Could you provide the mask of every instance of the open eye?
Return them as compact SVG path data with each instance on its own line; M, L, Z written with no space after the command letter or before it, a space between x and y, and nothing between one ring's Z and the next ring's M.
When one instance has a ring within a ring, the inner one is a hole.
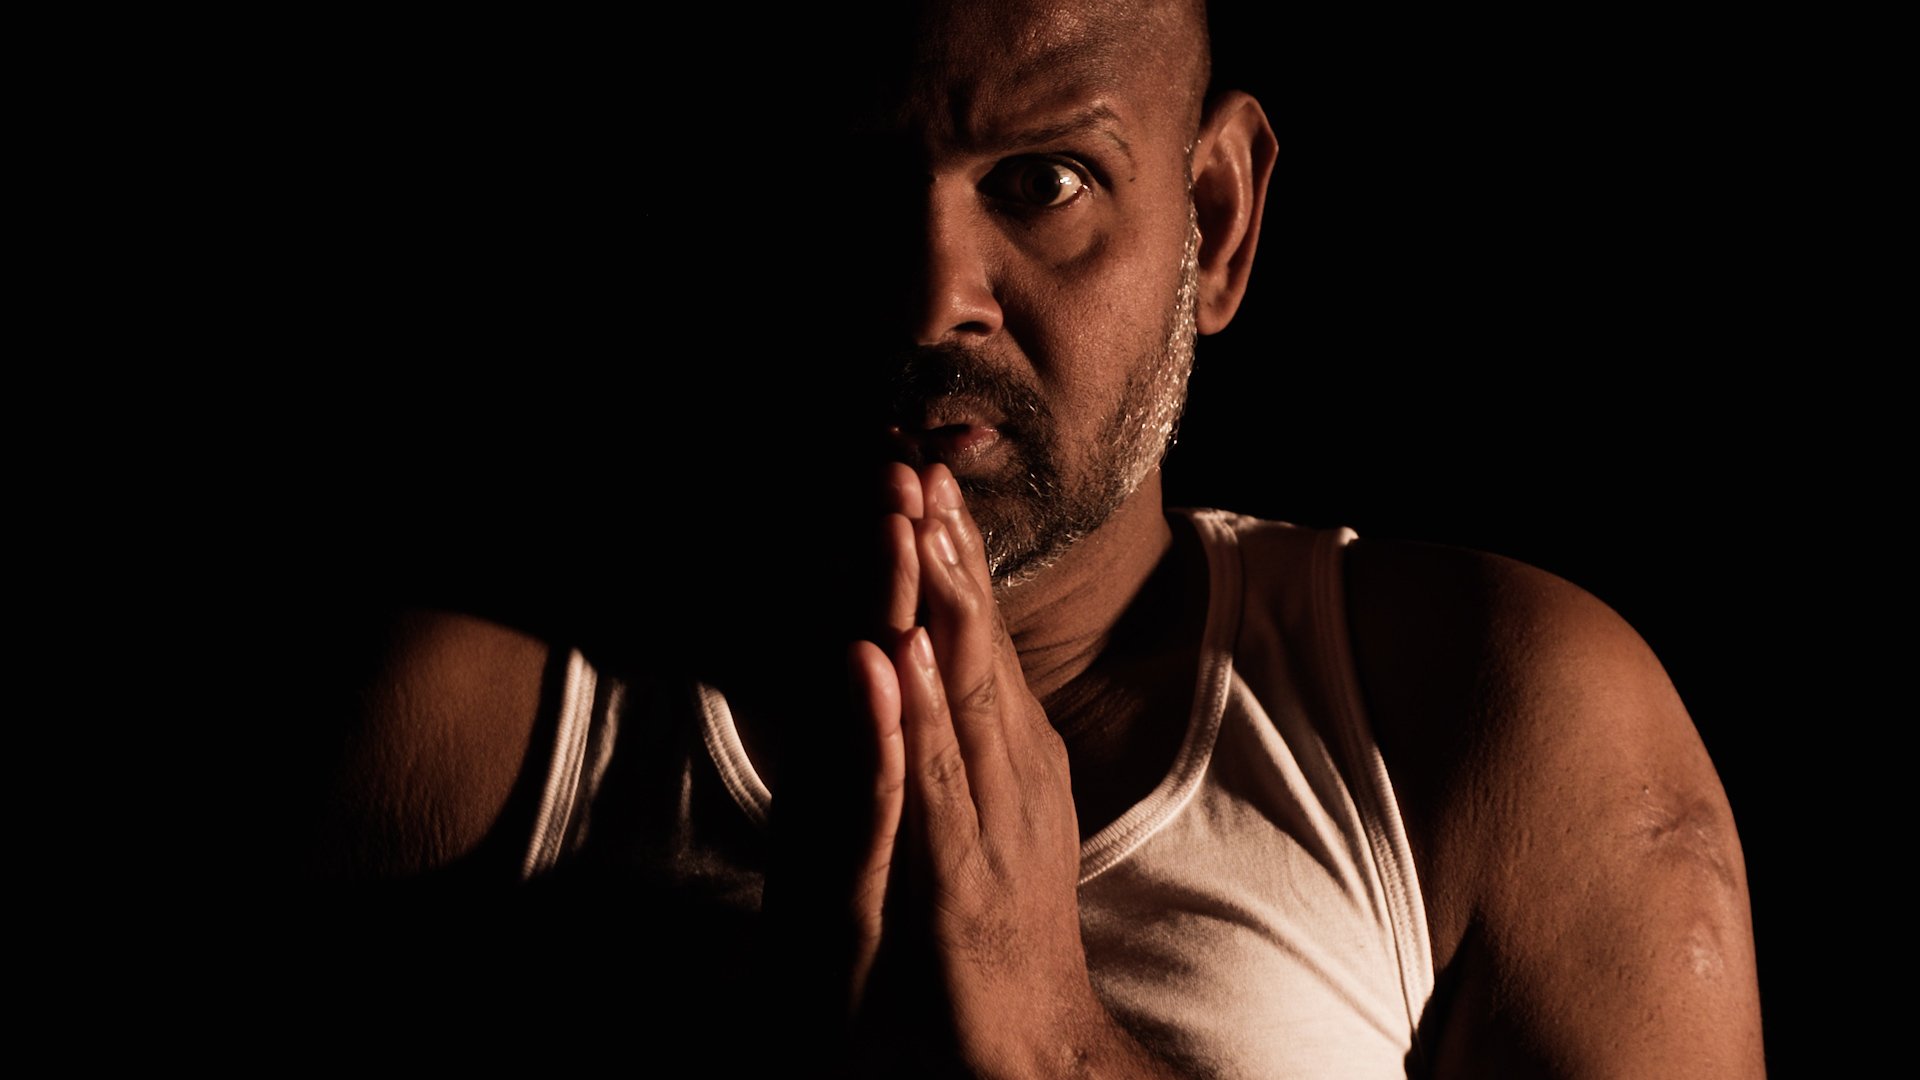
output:
M1001 164L990 173L985 183L986 190L996 198L1030 207L1045 208L1064 206L1080 195L1089 185L1088 177L1070 162L1055 158L1030 157L1012 159Z

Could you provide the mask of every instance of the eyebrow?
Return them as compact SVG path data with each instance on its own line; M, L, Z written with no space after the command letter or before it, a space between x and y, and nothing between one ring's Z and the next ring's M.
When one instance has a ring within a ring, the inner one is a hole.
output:
M988 152L998 152L1030 146L1056 142L1079 135L1094 134L1105 136L1121 150L1130 164L1134 163L1133 154L1129 143L1114 128L1122 118L1110 107L1102 102L1076 113L1057 123L994 135L979 141L978 149Z

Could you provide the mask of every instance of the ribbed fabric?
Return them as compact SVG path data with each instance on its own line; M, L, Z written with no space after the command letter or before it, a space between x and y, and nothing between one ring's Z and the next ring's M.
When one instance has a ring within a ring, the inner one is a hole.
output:
M1342 739L1357 811L1361 816L1385 894L1386 910L1393 921L1408 1023L1415 1030L1433 987L1432 952L1422 897L1414 871L1411 852L1383 757L1366 719L1352 651L1339 549L1358 536L1350 528L1328 533L1315 550L1317 565L1311 575L1318 594L1314 605L1323 679L1331 698L1344 713L1332 723Z
M532 840L523 863L523 877L530 878L554 866L563 850L569 825L577 805L589 731L593 721L597 674L578 650L570 651L560 701L555 745L534 828Z

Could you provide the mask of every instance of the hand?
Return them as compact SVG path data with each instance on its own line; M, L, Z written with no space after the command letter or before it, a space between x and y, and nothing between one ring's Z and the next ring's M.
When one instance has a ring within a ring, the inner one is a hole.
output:
M878 749L869 881L886 884L859 894L866 923L879 931L855 968L871 972L878 951L928 943L940 1002L961 1058L976 1074L1022 1076L1069 1075L1098 1063L1112 1075L1153 1070L1143 1053L1114 1023L1093 994L1080 937L1078 902L1079 838L1066 750L1028 686L994 598L980 534L948 469L936 464L919 475L900 466L890 477L886 625L892 649L861 641L853 647L854 697ZM891 835L880 822L898 808L897 856L888 858L880 842Z
M846 1051L841 1042L863 1013L883 933L882 920L904 800L905 767L898 687L889 657L872 642L895 648L913 628L920 599L912 522L923 515L919 477L897 465L889 474L877 551L867 565L885 568L875 587L852 590L867 601L855 618L870 640L857 641L848 653L850 695L856 724L806 732L793 768L777 790L773 816L773 849L763 906L775 962L770 1015L796 1036L803 1055L837 1057Z

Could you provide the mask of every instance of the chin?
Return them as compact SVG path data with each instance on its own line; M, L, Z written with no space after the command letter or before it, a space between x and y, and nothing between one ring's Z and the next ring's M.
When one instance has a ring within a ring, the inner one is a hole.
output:
M1083 506L1080 513L1058 513L1062 506L1056 501L1048 507L1053 513L1043 513L1030 496L986 495L977 501L969 495L969 509L982 532L989 572L997 589L1010 589L1031 581L1045 573L1078 542L1104 522L1108 514L1090 515Z

